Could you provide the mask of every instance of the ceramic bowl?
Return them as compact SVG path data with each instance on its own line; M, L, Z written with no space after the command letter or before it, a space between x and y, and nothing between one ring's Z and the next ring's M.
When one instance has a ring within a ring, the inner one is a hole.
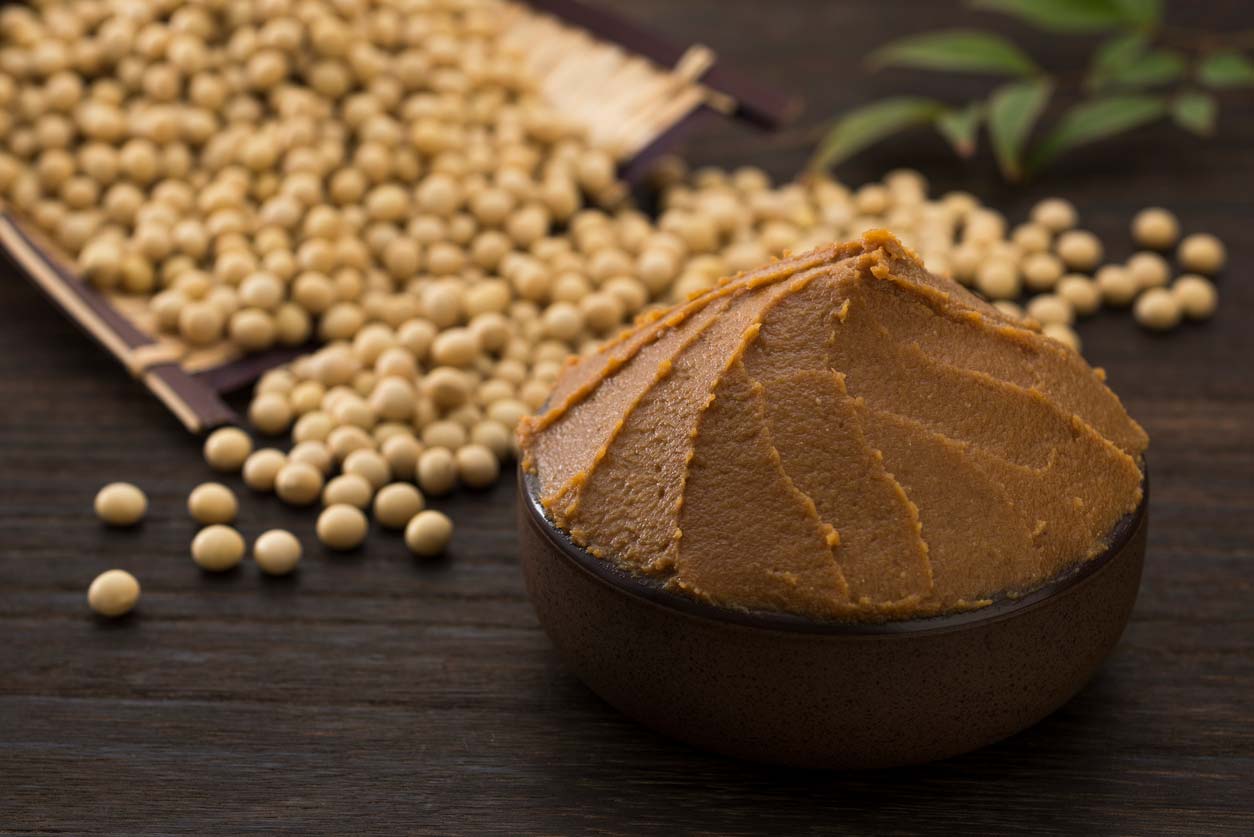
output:
M837 768L889 767L933 761L976 749L1027 728L1061 706L1084 686L1117 642L1130 615L1138 590L1146 544L1148 483L1139 509L1118 523L1106 552L1029 594L965 613L878 624L822 622L784 614L732 610L683 597L584 552L546 518L529 478L519 472L520 559L528 591L542 625L570 669L607 702L644 725L701 749L750 760L794 766Z

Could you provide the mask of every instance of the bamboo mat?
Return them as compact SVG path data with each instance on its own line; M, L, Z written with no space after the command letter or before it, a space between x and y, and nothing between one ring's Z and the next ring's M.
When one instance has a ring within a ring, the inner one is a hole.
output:
M698 44L680 45L612 14L573 0L535 0L507 5L506 43L517 51L555 109L587 132L591 142L611 152L628 180L643 175L652 159L674 145L701 117L718 114L773 128L796 113L795 101L755 87L724 66L711 49ZM32 282L144 385L194 434L240 420L222 399L222 395L250 383L264 372L311 348L279 349L246 356L228 342L197 348L158 330L145 297L101 292L76 275L69 259L31 224L8 211L0 211L0 246Z

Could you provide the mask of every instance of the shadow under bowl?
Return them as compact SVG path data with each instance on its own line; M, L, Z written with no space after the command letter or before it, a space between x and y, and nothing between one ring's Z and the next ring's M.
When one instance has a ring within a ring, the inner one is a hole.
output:
M873 768L923 763L971 751L1026 729L1065 703L1083 687L1116 644L1130 616L1139 587L1146 542L1148 479L1140 506L1117 525L1106 552L1021 598L999 600L977 611L877 624L826 622L785 614L731 610L685 597L586 553L546 517L530 478L519 471L520 558L528 593L544 628L569 668L600 697L638 722L701 749L754 761L802 767Z

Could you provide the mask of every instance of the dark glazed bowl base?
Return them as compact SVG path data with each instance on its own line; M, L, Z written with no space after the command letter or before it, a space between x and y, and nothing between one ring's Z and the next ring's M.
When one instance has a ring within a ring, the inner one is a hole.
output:
M876 625L824 623L775 614L740 613L693 601L652 586L579 549L545 517L528 483L520 472L519 534L521 562L529 594L540 620L567 665L600 697L644 725L705 750L756 761L804 767L875 768L927 762L970 751L1025 729L1058 708L1084 686L1121 636L1137 595L1145 550L1148 483L1140 508L1118 526L1107 552L1033 594L968 613Z

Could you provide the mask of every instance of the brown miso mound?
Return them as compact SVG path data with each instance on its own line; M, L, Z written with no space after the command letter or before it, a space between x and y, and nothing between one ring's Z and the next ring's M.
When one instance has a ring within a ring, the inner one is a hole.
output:
M641 323L562 371L546 411L521 427L524 463L552 520L590 553L632 572L659 578L674 591L730 608L789 612L810 617L867 620L899 619L974 608L1001 596L1018 596L1103 551L1114 525L1140 504L1146 435L1095 371L1070 349L1007 317L951 281L931 274L889 232L872 231L857 242L823 248L747 273Z

